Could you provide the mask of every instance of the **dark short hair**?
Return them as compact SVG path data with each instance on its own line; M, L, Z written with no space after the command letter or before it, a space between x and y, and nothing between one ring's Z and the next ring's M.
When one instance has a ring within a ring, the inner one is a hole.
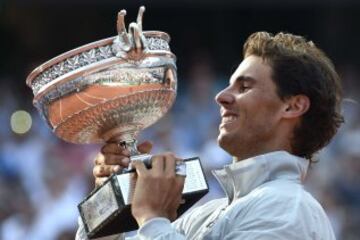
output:
M277 94L283 100L292 96L302 94L307 96L310 100L310 106L308 110L302 117L300 124L294 129L294 133L291 144L293 154L306 158L312 161L313 154L328 144L337 131L339 127L344 120L340 112L340 105L342 97L342 91L340 79L330 59L311 41L307 41L304 37L281 32L275 35L265 32L256 32L249 36L244 45L243 53L245 58L250 55L255 55L263 58L272 68L272 78L277 88Z

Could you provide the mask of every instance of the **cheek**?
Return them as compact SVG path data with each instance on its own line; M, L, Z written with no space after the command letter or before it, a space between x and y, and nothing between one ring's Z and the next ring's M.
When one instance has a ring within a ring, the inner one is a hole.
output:
M244 107L239 109L240 114L241 118L240 119L243 123L249 127L253 128L260 127L266 127L267 124L270 127L275 122L279 120L279 114L281 110L282 106L281 102L277 99L273 97L263 97L269 93L265 93L258 94L251 99L245 99L250 101L243 102Z
M273 102L264 102L263 104L258 106L253 120L257 122L258 124L262 126L263 130L269 130L276 126L278 122L279 122L281 118L279 113L281 109L279 105Z

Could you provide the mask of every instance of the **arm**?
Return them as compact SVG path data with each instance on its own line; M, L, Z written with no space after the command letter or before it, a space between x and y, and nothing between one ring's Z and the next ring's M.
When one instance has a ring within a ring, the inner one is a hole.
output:
M144 223L140 228L138 231L138 235L137 236L142 240L186 240L185 236L178 232L170 222L169 219L165 218L153 218Z
M182 240L186 238L175 230L168 219L164 218L154 218L149 221L142 226L138 231L138 236L141 240L145 239L164 240ZM76 235L75 240L88 240L83 224L79 217L79 226ZM124 240L125 238L123 234L118 235L108 236L103 238L99 238L95 240Z

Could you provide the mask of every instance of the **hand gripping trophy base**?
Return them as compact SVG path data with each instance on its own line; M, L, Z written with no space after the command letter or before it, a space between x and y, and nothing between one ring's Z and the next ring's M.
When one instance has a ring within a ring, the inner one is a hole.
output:
M90 239L132 231L138 228L137 223L131 213L131 205L132 197L135 185L134 170L128 168L113 174L102 185L91 192L89 196L84 199L78 206L79 211L84 224L85 231ZM192 206L208 192L208 185L204 175L201 163L199 157L184 159L183 162L177 164L175 171L179 175L186 175L185 183L182 195L182 201L180 206L177 211L179 217L182 214ZM125 148L129 150L131 155L131 161L143 161L148 168L151 168L151 155L147 154L140 154L137 149L136 140L132 140L120 141L125 138L119 138L119 147Z
M169 44L170 38L167 33L156 31L142 31L142 17L145 9L141 7L138 15L137 22L129 24L129 34L126 30L124 20L125 10L119 11L117 24L118 36L97 41L65 53L43 64L34 70L27 78L27 83L32 89L34 93L34 104L48 124L58 137L66 141L74 143L93 143L116 142L129 149L131 153L131 160L142 160L150 167L151 155L138 155L135 139L138 132L154 123L165 114L174 102L177 88L176 57L170 50ZM78 206L88 238L95 238L134 230L138 227L135 220L131 214L131 202L134 186L133 177L135 173L127 169L111 176L102 186L97 188L84 200ZM208 186L200 162L199 158L185 159L183 164L177 165L176 173L182 174L186 171L185 185L183 192L183 202L178 210L179 216L208 192Z
M85 199L78 205L79 211L83 221L85 230L90 239L127 232L135 230L139 227L131 212L131 202L135 184L134 171L130 169L125 169L120 172L114 174L107 179L102 186L97 188ZM177 165L176 172L181 175L186 172L185 183L182 195L182 201L180 206L177 211L179 217L182 214L192 206L208 192L208 187L199 158L184 159L182 164ZM147 167L151 167L149 163L152 155L145 154L131 156L132 160L139 160L143 161ZM135 144L135 142L129 143L128 141L127 145Z

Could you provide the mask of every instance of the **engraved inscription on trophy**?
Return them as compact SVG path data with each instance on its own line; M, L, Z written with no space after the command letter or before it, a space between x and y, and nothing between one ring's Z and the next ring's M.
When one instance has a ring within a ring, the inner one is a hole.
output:
M131 160L148 160L148 156L140 155L136 147L136 137L141 130L150 126L167 113L175 100L177 88L176 56L171 52L169 43L171 39L167 33L159 31L143 31L142 20L145 8L141 6L136 22L131 22L126 30L125 19L126 11L122 10L118 13L117 24L117 36L108 38L79 47L56 57L41 65L28 75L27 84L32 88L34 95L33 103L48 125L58 137L66 141L79 144L94 143L117 142L119 146L129 149L132 155ZM137 229L137 224L131 214L131 206L132 186L130 174L119 172L110 177L104 185L96 189L78 205L79 211L89 238L95 238ZM190 207L209 190L198 157L187 161L184 198L186 202L177 210L180 214ZM179 173L185 172L184 166L180 164L175 170Z
M187 176L191 176L192 177L187 178L186 176L184 185L183 194L199 191L201 191L205 189L207 189L207 183L203 173L200 161L196 161L196 159L195 159L191 161L186 161L186 172Z
M103 187L92 196L82 205L82 210L84 214L84 218L88 219L88 226L90 231L94 230L98 226L106 219L114 213L118 208L118 206L114 192L111 186L111 182L107 182Z

